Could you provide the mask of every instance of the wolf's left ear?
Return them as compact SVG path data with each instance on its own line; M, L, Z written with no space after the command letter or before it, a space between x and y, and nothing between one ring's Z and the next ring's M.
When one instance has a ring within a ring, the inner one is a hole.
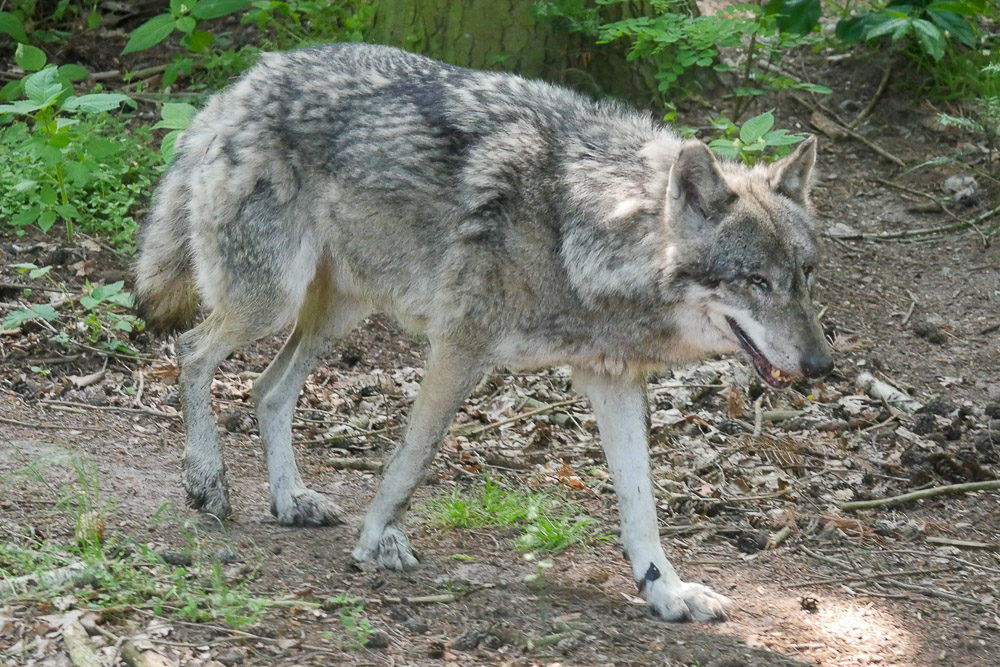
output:
M769 182L773 189L802 205L807 205L812 172L817 156L817 144L815 136L809 136L798 147L794 152L778 161L770 166Z

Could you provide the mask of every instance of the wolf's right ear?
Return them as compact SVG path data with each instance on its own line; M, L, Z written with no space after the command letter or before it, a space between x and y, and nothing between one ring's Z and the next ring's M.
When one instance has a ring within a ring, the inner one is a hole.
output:
M693 141L684 144L670 170L667 191L667 207L690 208L705 218L724 212L736 198L736 194L730 189L719 169L719 165L708 147L701 142Z

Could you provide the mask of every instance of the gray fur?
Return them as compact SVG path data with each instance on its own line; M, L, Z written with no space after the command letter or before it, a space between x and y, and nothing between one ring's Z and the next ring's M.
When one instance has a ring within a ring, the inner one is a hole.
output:
M137 265L137 297L152 323L181 323L192 314L194 288L212 315L179 338L180 384L187 431L184 478L191 505L221 517L230 513L223 460L209 403L214 368L233 350L295 322L294 333L254 388L271 487L272 510L282 523L316 525L338 521L337 507L305 486L295 466L290 431L292 411L303 380L330 346L372 311L386 311L431 340L429 367L401 445L390 459L353 555L398 570L417 565L403 526L407 504L455 412L484 373L495 367L523 368L567 363L576 371L577 385L593 401L622 508L623 543L652 610L665 619L720 619L726 599L677 577L659 544L646 449L645 373L653 368L740 349L739 333L751 341L758 367L773 370L777 382L830 369L829 353L809 297L810 269L817 261L816 239L807 208L808 185L816 148L811 140L777 165L752 169L716 161L702 144L686 141L643 114L607 102L596 103L561 88L509 75L463 70L383 46L337 45L263 56L259 64L207 104L176 143L177 158L159 188Z

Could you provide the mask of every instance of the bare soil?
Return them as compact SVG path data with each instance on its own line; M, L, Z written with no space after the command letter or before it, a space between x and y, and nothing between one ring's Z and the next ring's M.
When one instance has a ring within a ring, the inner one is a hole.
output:
M817 299L837 354L837 370L822 385L775 393L758 386L741 360L718 360L650 378L654 409L652 451L667 553L683 577L711 585L736 603L730 619L722 625L667 625L651 618L637 595L615 539L591 541L555 554L542 591L524 578L536 569L513 547L511 530L444 530L430 519L426 503L458 487L476 489L484 470L507 485L560 493L609 533L618 523L592 417L585 403L562 406L470 436L450 434L414 504L409 533L423 560L417 572L399 573L358 569L349 554L378 475L343 466L383 460L394 435L357 435L403 423L420 375L424 347L378 317L348 338L310 378L301 398L294 439L304 479L345 508L345 525L315 529L279 527L269 512L266 475L248 391L282 341L267 339L225 361L213 387L232 488L234 519L222 525L186 509L179 474L184 434L178 412L172 342L138 335L133 342L148 357L142 362L47 343L48 332L32 323L0 337L0 522L4 539L27 547L29 535L72 545L75 513L59 500L62 487L79 483L73 461L90 461L99 472L101 498L115 500L105 513L106 531L127 535L161 553L192 548L201 560L223 552L251 591L287 602L242 635L219 622L192 624L168 614L153 631L151 611L139 607L101 612L101 632L92 633L108 665L119 658L113 641L147 631L164 654L183 665L417 665L437 663L535 665L932 665L995 666L1000 663L1000 503L997 491L943 496L910 504L853 512L840 509L842 501L888 497L919 488L998 478L1000 445L1000 241L970 229L900 240L858 239L839 225L867 234L893 233L950 224L949 213L910 210L929 199L881 184L903 171L856 140L823 138L815 199L826 254ZM932 129L933 108L915 101L907 77L896 77L858 132L911 165L969 148L970 136ZM52 264L54 277L79 292L84 279L108 282L128 275L127 261L92 243L62 249L58 236L0 237L1 282L20 283L12 263ZM572 398L567 373L556 370L530 375L497 374L479 388L455 423L482 427ZM68 664L50 620L53 604L30 596L0 602L0 665ZM821 54L786 66L836 88L824 105L848 118L871 98L878 84L878 66ZM343 593L358 600L379 634L368 647L347 649L338 612L309 605ZM926 407L918 414L902 413L854 387L862 371L902 388ZM939 199L947 176L975 174L967 162L916 170L896 182ZM966 221L996 206L998 191L979 175L974 199L949 209ZM785 97L777 109L779 127L810 129L809 110ZM24 299L18 289L0 292L0 316ZM103 379L79 390L72 382L106 367ZM83 585L70 604L83 609L93 594ZM753 436L754 401L761 396L761 433ZM421 597L451 593L449 602L420 602ZM692 125L707 112L690 108L686 117ZM767 543L785 529L786 538L773 549ZM165 504L180 518L161 521Z

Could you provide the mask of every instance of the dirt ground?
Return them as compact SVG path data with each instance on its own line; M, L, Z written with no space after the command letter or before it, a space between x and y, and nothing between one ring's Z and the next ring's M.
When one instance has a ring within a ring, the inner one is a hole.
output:
M483 484L482 470L512 487L559 493L608 533L617 529L617 515L590 412L584 402L552 407L573 397L565 371L494 376L482 385L456 421L481 433L449 435L410 516L410 537L423 559L420 569L406 574L358 569L349 557L364 509L377 487L375 468L392 447L392 434L357 435L402 424L421 373L423 346L382 319L372 319L338 348L306 384L296 424L297 457L307 484L337 500L348 517L342 526L310 529L278 526L269 512L266 477L249 395L253 378L276 352L281 339L266 340L227 359L213 385L232 487L234 520L221 525L186 509L179 477L182 444L172 342L139 335L134 342L148 357L143 363L46 343L47 332L33 324L0 336L0 517L4 540L26 544L26 534L72 545L75 514L59 501L59 489L78 483L72 461L88 460L99 472L101 498L115 500L105 511L106 528L166 554L197 543L196 559L223 552L251 591L286 602L241 634L218 622L191 624L171 615L158 619L143 607L103 611L93 637L110 665L116 657L115 640L146 632L166 656L184 665L417 665L438 663L536 665L936 665L1000 665L1000 497L995 491L945 495L909 504L859 511L839 509L845 501L893 496L919 488L998 478L1000 451L1000 241L969 229L886 241L860 237L950 225L949 213L912 210L930 199L884 184L880 178L939 199L947 176L976 176L978 191L948 210L969 220L997 205L998 189L961 162L907 173L857 140L823 138L814 200L826 255L816 295L837 354L837 370L822 385L779 392L761 389L741 359L720 359L650 378L654 428L651 446L667 553L684 578L709 584L736 603L727 623L672 625L652 620L638 596L615 539L591 540L553 555L543 590L524 579L537 568L512 547L513 533L502 529L444 530L428 518L428 500ZM859 133L910 165L970 148L970 136L933 127L934 108L916 102L904 77L894 78ZM92 243L62 249L57 236L0 237L3 283L22 283L11 263L53 264L53 276L79 290L84 278L108 282L127 275L127 261ZM53 604L29 596L0 601L0 665L68 664L49 618ZM836 83L827 107L849 119L874 96L880 69L822 53L806 62L811 80ZM341 618L313 603L342 593L361 602L378 635L366 648L343 649ZM865 371L907 392L924 407L914 414L891 407L854 386ZM778 126L812 131L809 109L785 97L777 106ZM20 290L0 291L0 316L18 304ZM101 379L81 389L73 384L106 366ZM69 604L82 609L89 595L83 586ZM692 107L684 115L691 125L704 111ZM162 521L164 505L177 511L176 520ZM761 433L752 435L760 395Z

